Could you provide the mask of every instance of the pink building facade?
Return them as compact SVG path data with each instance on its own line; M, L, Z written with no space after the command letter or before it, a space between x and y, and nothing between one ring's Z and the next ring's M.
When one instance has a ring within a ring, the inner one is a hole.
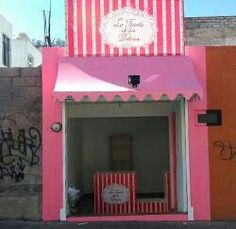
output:
M66 4L67 16L67 50L60 48L44 48L43 53L43 182L42 211L43 220L92 221L118 221L122 220L163 221L210 220L210 202L207 127L196 118L207 109L206 72L205 47L184 47L183 14L183 2L179 0L109 0L74 1L68 0ZM80 191L76 212L72 212L67 190L72 187Z

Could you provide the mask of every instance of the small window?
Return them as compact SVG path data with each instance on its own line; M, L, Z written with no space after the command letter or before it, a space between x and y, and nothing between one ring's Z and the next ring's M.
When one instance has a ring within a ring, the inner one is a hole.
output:
M7 36L3 34L2 37L2 44L3 42L2 48L3 46L2 53L2 59L3 65L8 66L6 67L10 67L10 40Z

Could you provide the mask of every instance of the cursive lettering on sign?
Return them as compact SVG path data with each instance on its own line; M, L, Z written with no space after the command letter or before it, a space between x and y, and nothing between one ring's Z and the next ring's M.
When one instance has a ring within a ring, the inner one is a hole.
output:
M153 42L156 36L157 31L156 20L155 18L149 15L145 12L140 10L129 7L126 7L121 9L114 11L104 17L103 18L100 25L100 31L102 38L103 42L115 47L121 47L125 48L146 46Z

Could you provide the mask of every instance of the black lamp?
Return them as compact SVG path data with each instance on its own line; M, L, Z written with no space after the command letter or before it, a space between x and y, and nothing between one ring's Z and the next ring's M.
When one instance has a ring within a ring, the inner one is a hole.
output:
M132 88L137 88L137 87L140 83L140 75L128 75L128 84L132 86Z

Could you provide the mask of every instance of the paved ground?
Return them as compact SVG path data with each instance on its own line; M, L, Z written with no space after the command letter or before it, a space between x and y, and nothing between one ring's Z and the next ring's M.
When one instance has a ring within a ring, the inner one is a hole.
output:
M21 229L206 229L236 229L236 221L228 222L170 222L102 222L80 223L71 223L55 222L45 223L41 222L23 221L0 221L0 229L16 229L14 228Z

